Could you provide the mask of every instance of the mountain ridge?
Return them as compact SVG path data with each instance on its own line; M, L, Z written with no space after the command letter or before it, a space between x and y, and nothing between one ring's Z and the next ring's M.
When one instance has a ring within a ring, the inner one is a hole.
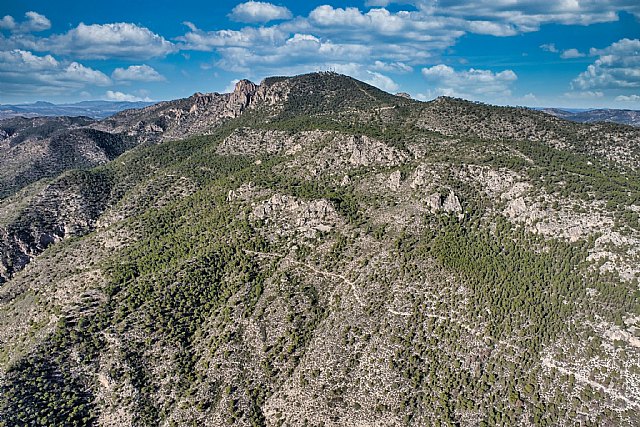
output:
M470 425L635 425L640 404L638 264L640 196L638 128L609 124L583 125L525 109L494 107L444 97L428 104L397 97L345 76L327 73L265 80L260 86L243 80L232 94L202 94L83 124L80 128L132 139L132 147L108 162L31 182L0 200L0 241L4 282L0 287L0 424L43 423L65 425L432 425L439 424Z

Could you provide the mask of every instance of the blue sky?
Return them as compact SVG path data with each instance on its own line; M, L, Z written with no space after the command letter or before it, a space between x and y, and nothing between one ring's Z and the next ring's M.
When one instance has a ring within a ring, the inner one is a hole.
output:
M269 75L290 75L329 69L356 77L389 92L406 92L423 101L443 94L497 104L586 108L601 107L640 109L640 0L477 0L473 2L457 0L390 0L243 2L225 0L180 2L170 1L11 1L0 6L0 104L40 101L62 102L95 99L128 100L164 100L189 96L195 92L228 92L236 79L247 78L257 82Z

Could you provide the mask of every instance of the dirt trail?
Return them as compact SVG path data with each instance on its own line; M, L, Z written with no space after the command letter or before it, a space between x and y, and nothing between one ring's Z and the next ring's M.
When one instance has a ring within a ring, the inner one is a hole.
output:
M321 270L309 264L294 260L289 258L283 254L277 253L266 253L246 250L245 253L260 256L265 256L271 258L280 258L289 262L296 265L304 267L319 275L341 280L350 286L356 300L361 307L365 307L366 305L359 296L355 283L344 276L339 274Z

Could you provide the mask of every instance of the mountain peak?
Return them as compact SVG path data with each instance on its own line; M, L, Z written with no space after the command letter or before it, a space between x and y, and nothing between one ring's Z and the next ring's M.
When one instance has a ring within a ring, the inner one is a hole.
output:
M259 86L247 79L242 79L236 83L233 94L242 94L246 96L252 96L256 91Z

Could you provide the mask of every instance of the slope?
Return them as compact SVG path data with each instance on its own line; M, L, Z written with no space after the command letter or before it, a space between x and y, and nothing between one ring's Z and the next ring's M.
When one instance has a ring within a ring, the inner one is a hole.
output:
M422 104L381 93L344 76L316 74L297 78L268 80L256 88L243 112L200 136L139 146L96 170L68 173L48 184L35 184L28 192L51 184L85 194L77 184L81 172L106 184L89 186L100 207L84 232L50 245L0 288L0 334L3 368L0 419L4 424L99 425L511 425L636 424L640 393L638 326L640 311L638 300L638 174L628 164L541 137L521 140L504 134L508 122L516 129L528 113L481 106L488 114L482 119L476 106L444 100L448 105ZM452 109L462 117L476 117L478 135L448 115ZM567 134L590 127L565 128L559 120L555 132ZM34 213L48 210L35 202L27 205ZM322 94L300 107L309 92ZM2 207L9 213L16 200Z

